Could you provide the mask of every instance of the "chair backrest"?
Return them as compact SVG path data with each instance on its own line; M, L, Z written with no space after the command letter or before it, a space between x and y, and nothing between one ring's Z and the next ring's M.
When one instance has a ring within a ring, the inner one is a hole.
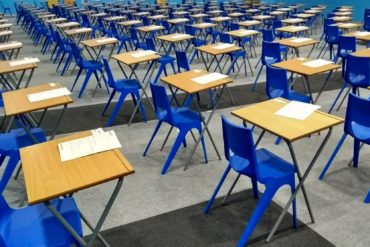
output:
M149 50L156 51L155 43L153 38L151 36L150 38L146 38L146 43L148 51Z
M150 24L148 17L144 16L140 17L142 18L144 26L149 26Z
M157 117L159 118L165 114L169 122L174 122L174 120L169 100L164 86L157 84L155 84L151 82L150 84L153 101L154 106Z
M282 97L283 98L290 99L289 94L289 84L287 75L287 71L282 69L278 68L268 65L266 65L266 92L267 96L271 99L272 98Z
M262 58L261 60L263 65L271 64L273 63L280 62L281 60L280 43L270 42L263 41L262 46Z
M70 42L70 44L72 51L73 56L76 61L76 64L80 66L81 64L84 60L81 54L81 51L77 44L73 42Z
M327 25L326 28L326 33L325 38L326 42L333 43L337 43L339 42L339 38L340 34L339 29L337 26Z
M185 25L185 33L189 35L195 36L196 32L195 28L189 25Z
M364 26L363 27L365 31L370 31L370 14L368 15L364 18Z
M132 40L136 42L140 42L139 41L136 29L132 28L128 29L130 30L130 35Z
M118 37L119 36L118 31L116 25L114 21L111 21L110 24L111 31L113 36Z
M370 127L370 100L366 98L362 98L354 94L350 93L348 99L344 129L344 131L352 136L366 135L370 136L368 130ZM364 126L366 128L360 128Z
M263 29L262 31L262 35L263 41L272 42L275 38L273 31L274 30L267 29Z
M227 33L220 33L220 42L225 43L232 43L232 41L230 35Z
M91 26L90 23L88 16L86 14L82 14L81 16L82 20L82 26L86 27L90 27Z
M368 87L370 84L370 58L368 57L360 57L349 54L347 58L346 68L345 73L345 81L353 86L353 90L355 93L355 88L358 87Z
M224 150L226 159L229 160L234 156L237 156L242 158L249 162L245 167L250 166L249 170L250 168L258 176L256 168L256 160L255 147L253 139L253 134L251 129L236 125L228 120L222 115L222 125L224 144Z
M104 67L105 73L106 71L108 81L107 82L110 87L114 88L115 86L115 80L108 61L106 58L102 57L101 60L102 63Z
M281 20L274 20L272 24L273 29L282 27L283 25Z
M230 30L233 31L240 29L239 24L237 23L230 23L229 26L230 26Z
M102 18L98 18L97 22L98 20L98 23L99 29L104 32L105 32L105 26Z
M164 28L168 31L170 31L171 28L169 23L167 22L169 21L164 20L163 19L161 23Z
M190 67L188 59L185 51L177 51L176 49L176 59L178 67L178 71L180 72L180 68L184 69L185 71L189 71L190 69Z
M338 54L348 53L351 53L356 51L356 38L353 36L341 36L339 37Z

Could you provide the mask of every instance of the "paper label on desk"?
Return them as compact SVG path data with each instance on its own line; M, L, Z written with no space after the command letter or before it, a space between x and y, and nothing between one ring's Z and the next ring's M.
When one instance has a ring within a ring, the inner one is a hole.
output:
M28 94L27 96L30 102L35 102L50 99L62 96L70 95L72 93L65 87L61 87L63 88L60 88L44 91L36 93Z
M191 79L193 81L199 84L206 84L219 80L229 77L226 75L215 72L213 73L212 73L201 76Z
M291 41L291 42L298 43L307 42L305 41L310 41L313 39L309 38L297 38L292 40Z
M362 31L364 32L358 31L360 32L356 32L355 35L358 36L365 36L370 35L370 32Z
M178 39L190 37L190 35L186 34L174 34L170 36L174 39Z
M136 58L144 57L147 56L155 54L157 54L157 52L150 50L142 50L144 51L140 51L133 53L130 54L130 55Z
M99 43L103 43L114 42L118 40L115 38L104 37L102 38L96 39L96 42Z
M58 147L61 159L62 162L86 156L97 153L119 148L121 148L121 145L113 129L109 131L100 133L95 133L90 136L65 142L58 144Z
M302 120L306 119L309 116L315 111L320 108L321 108L321 106L305 103L296 101L292 101L287 104L278 110L275 114L276 115L284 117Z
M212 48L219 50L225 49L233 47L235 47L235 45L233 44L223 43L225 44L218 44L213 46Z
M41 61L37 58L25 58L21 60L11 61L9 63L10 66L16 66L23 65L27 64L40 62Z
M317 60L308 61L310 62L302 63L302 65L303 65L314 68L316 68L331 64L335 63L334 62L321 59L315 59Z
M20 42L14 42L13 40L13 42L2 44L0 44L0 49L3 48L10 48L15 47L22 46L22 43Z

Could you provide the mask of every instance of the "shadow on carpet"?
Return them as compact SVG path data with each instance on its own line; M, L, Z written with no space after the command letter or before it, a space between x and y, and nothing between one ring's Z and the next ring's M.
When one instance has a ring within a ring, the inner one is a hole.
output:
M103 231L102 234L111 246L150 247L177 247L181 246L202 247L208 246L227 247L236 246L239 239L258 201L253 198L251 189L231 195L228 206L221 206L221 199L216 199L208 215L203 214L203 210L205 202L135 222L122 226ZM254 231L247 246L275 246L280 247L298 246L302 247L309 246L331 247L335 246L300 221L297 229L292 229L292 216L288 213L284 219L273 239L271 243L266 243L265 239L271 228L282 210L276 203L272 202ZM94 246L102 246L97 239Z

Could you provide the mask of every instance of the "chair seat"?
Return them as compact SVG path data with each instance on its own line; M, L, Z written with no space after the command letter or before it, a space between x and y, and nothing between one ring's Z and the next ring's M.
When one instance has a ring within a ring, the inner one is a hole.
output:
M159 63L169 63L176 60L174 59L176 58L166 55L162 56L159 60Z
M196 123L200 122L200 118L198 114L188 108L184 107L180 107L176 108L171 108L174 120L173 124L174 126L187 125L191 125L192 123ZM169 122L168 115L166 111L162 111L159 115L159 119L165 122Z
M124 79L120 79L122 80L117 80L115 83L115 89L118 91L120 91L124 89L134 89L136 90L141 88L141 85L135 80L128 79L130 80Z
M206 45L206 41L201 39L194 39L193 42L193 44L197 47L201 46Z
M267 150L263 148L256 150L256 156L258 165L259 173L261 180L260 182L265 183L269 179L273 178L274 179L283 178L287 176L293 176L296 171L293 165L278 156Z
M55 246L68 246L71 241L71 236L61 224L42 203L35 205L20 209L12 209L4 214L1 215L0 231L1 237L8 246L19 246L28 247L35 246L40 247ZM70 197L63 200L53 200L53 203L58 210L76 230L82 236L82 231L79 213L77 207L73 198ZM63 245L59 244L64 243Z
M361 140L359 141L363 142L367 144L370 144L370 134L369 136L370 131L370 127L365 126L357 123L355 122L351 122L351 126L354 136L356 136L356 139Z
M90 60L83 60L82 65L82 67L90 69L94 69L97 70L102 68L101 62L100 64L98 61Z

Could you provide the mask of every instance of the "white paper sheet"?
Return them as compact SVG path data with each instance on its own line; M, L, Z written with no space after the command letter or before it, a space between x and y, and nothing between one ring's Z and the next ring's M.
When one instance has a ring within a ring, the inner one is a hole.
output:
M287 104L278 110L275 114L276 115L284 117L296 119L303 120L310 116L313 112L320 108L321 106L295 101L292 101Z
M22 43L20 42L8 42L10 43L0 44L0 48L2 49L7 48L11 48L15 47L22 46Z
M180 39L185 38L191 36L187 34L174 34L170 36L174 39Z
M230 48L235 46L234 44L230 44L224 43L222 44L218 44L213 46L212 48L219 50Z
M66 87L62 87L62 88L53 89L36 93L28 94L27 96L30 102L36 102L40 101L54 98L67 95L70 95L71 93Z
M310 41L313 39L309 38L299 38L291 40L291 42L298 43L307 42L305 41Z
M226 75L215 72L205 75L201 76L191 79L193 81L199 84L206 84L222 79L229 77Z
M117 39L115 38L110 38L106 37L104 38L100 38L95 41L98 43L107 43L115 41L117 41Z
M27 64L40 62L41 61L37 58L27 57L21 60L11 61L9 63L10 66L16 66L23 65Z
M131 53L130 55L136 58L144 57L147 56L155 54L157 54L157 52L150 50L141 50L143 51L138 51L134 53Z
M58 148L60 153L61 159L62 162L90 155L101 152L118 148L121 148L121 145L113 129L107 132L103 132L99 130L91 133L94 133L90 136L65 142L58 144Z
M310 62L302 63L302 65L303 65L314 68L316 68L331 64L335 63L334 62L321 59L315 59L317 60L308 61Z

